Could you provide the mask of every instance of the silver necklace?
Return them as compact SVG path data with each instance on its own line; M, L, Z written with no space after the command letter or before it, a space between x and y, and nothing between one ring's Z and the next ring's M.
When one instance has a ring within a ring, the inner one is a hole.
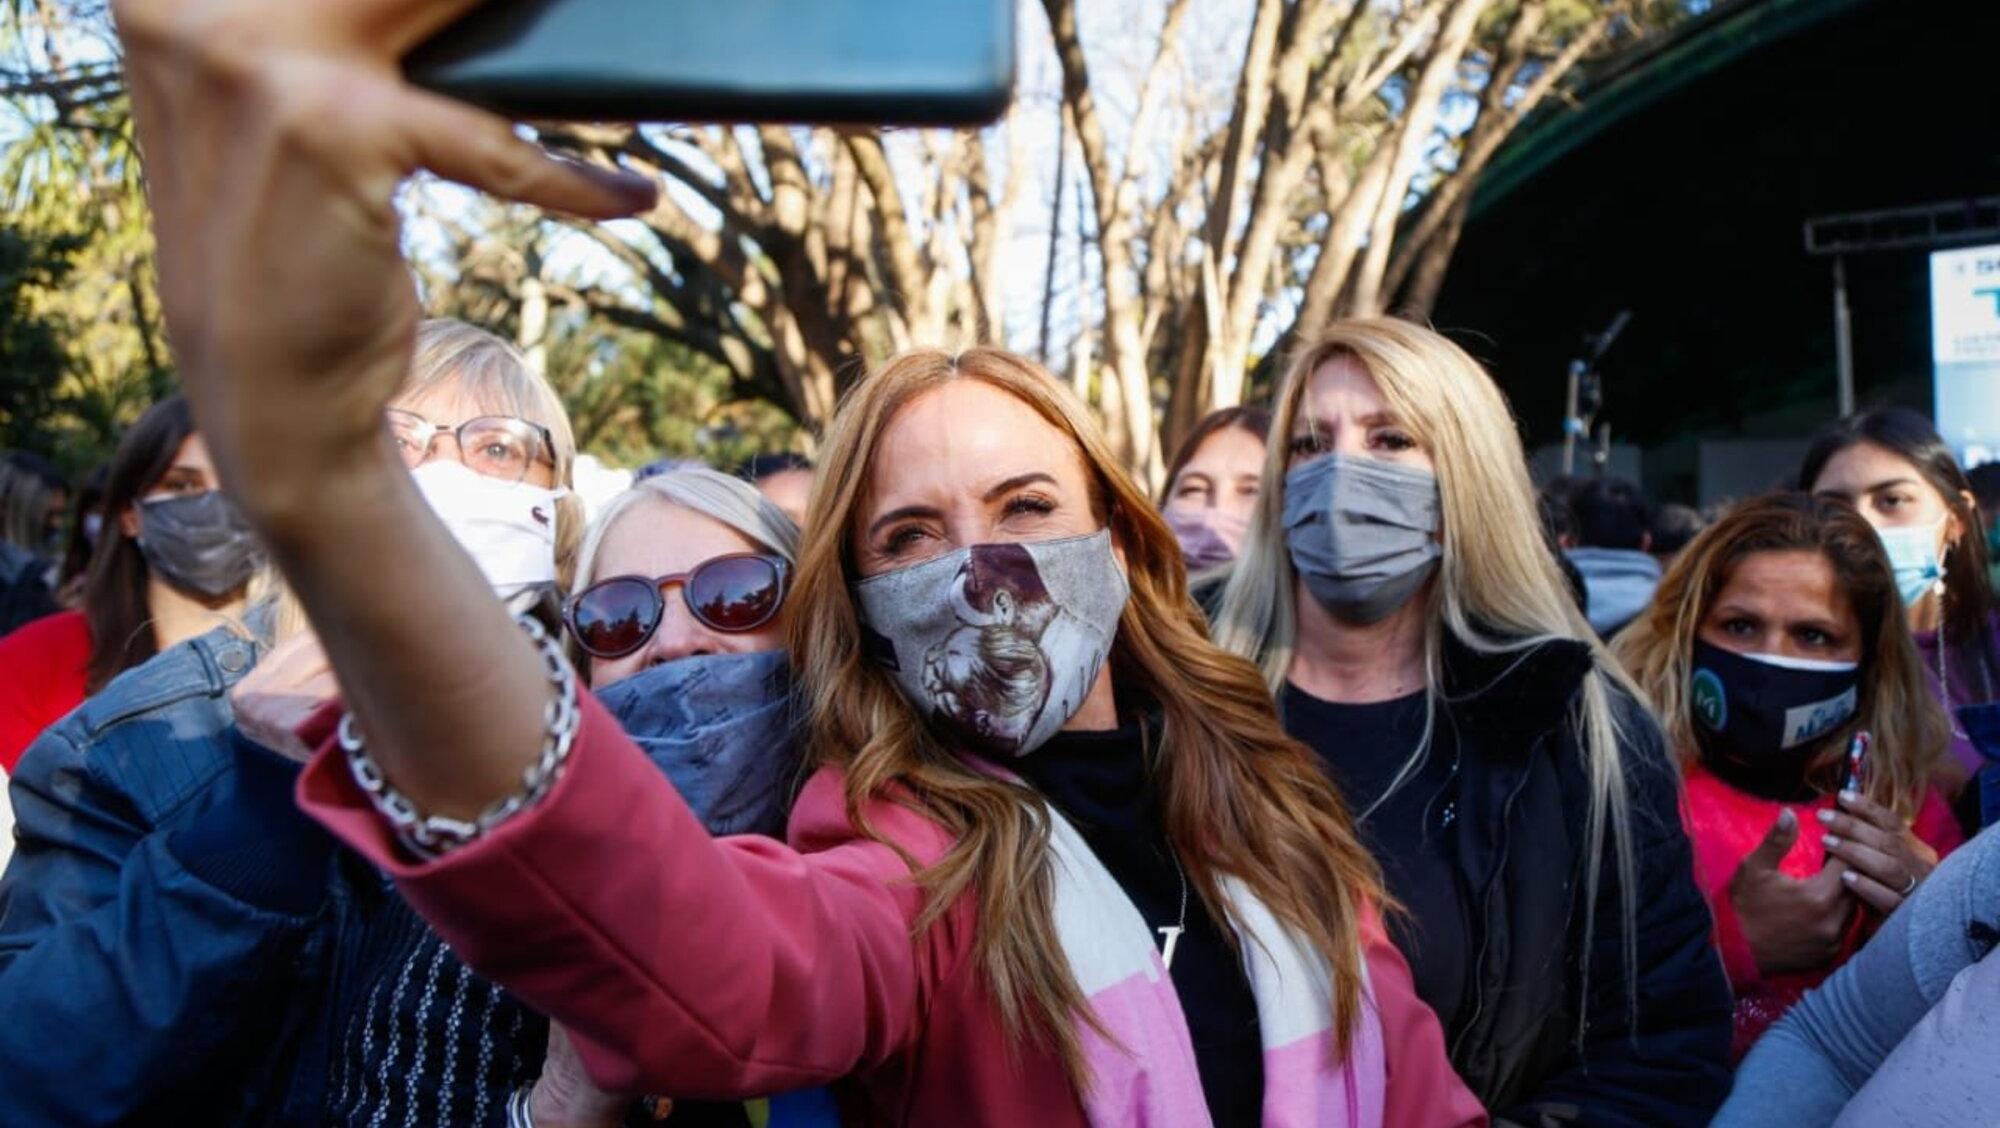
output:
M1179 879L1180 893L1179 922L1171 926L1160 926L1154 929L1162 937L1162 958L1164 966L1170 970L1179 940L1186 930L1189 887L1184 872L1169 843L1168 856Z

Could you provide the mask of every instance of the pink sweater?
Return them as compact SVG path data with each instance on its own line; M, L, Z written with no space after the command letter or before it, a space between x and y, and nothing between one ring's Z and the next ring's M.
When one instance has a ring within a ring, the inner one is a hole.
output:
M544 802L475 844L429 864L409 861L349 776L329 739L337 705L322 711L305 731L322 748L300 781L300 803L334 833L396 878L403 893L468 964L571 1030L589 1074L605 1088L693 1098L738 1099L833 1083L847 1123L1055 1128L1085 1124L1081 1105L1054 1055L1009 1044L972 955L976 904L968 895L921 933L913 930L923 897L895 850L857 835L846 818L840 776L823 769L808 782L792 813L788 845L752 836L712 839L594 697L584 696L582 726L567 772ZM1415 995L1409 970L1376 926L1367 932L1365 953L1380 1014L1389 1074L1383 1123L1400 1128L1485 1123L1485 1114L1448 1065L1437 1019ZM944 830L906 808L878 800L867 811L876 828L927 864L950 845Z
M1809 803L1785 804L1756 797L1729 786L1695 761L1685 766L1686 794L1683 816L1695 854L1695 878L1715 917L1715 939L1736 998L1734 1054L1739 1061L1760 1035L1806 992L1837 970L1872 934L1879 921L1871 912L1858 912L1836 959L1825 967L1807 972L1765 975L1757 965L1729 894L1729 885L1738 867L1763 839L1781 810L1790 805L1799 821L1800 835L1780 864L1780 872L1799 880L1820 872L1826 861L1822 826L1815 813L1836 807L1833 795L1822 796ZM1945 802L1934 787L1929 786L1912 828L1918 838L1944 856L1964 840Z

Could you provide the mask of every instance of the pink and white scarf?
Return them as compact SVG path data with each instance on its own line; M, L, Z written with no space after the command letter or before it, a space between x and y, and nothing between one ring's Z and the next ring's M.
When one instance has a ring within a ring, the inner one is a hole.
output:
M1051 807L1055 927L1077 982L1112 1041L1082 1022L1079 1031L1092 1081L1082 1103L1093 1128L1212 1128L1185 1018L1152 930L1076 829ZM1377 1128L1383 1121L1387 1075L1382 1028L1371 988L1364 979L1362 1005L1346 1060L1335 1062L1330 970L1310 945L1277 920L1265 904L1241 883L1228 879L1223 883L1259 1016L1264 1068L1264 1128Z

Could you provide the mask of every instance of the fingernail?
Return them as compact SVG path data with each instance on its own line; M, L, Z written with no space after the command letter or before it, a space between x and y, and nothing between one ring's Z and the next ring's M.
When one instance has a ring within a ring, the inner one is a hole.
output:
M586 169L603 184L617 193L636 208L646 208L652 206L658 196L658 187L655 181L648 176L622 169L613 169L586 164Z
M1816 816L1821 823L1831 825L1834 821L1836 817L1836 813L1829 809L1822 809L1817 812Z
M1828 834L1823 836L1822 841L1823 845L1828 848L1832 848L1839 845L1840 840L1836 835Z
M1846 871L1841 873L1840 878L1843 883L1850 886L1855 885L1858 879L1857 875L1851 871Z
M1858 792L1851 790L1844 790L1839 793L1839 799L1844 803L1852 803L1856 801L1860 798Z
M1783 827L1790 828L1796 821L1796 816L1790 808L1783 808L1777 819L1778 824Z

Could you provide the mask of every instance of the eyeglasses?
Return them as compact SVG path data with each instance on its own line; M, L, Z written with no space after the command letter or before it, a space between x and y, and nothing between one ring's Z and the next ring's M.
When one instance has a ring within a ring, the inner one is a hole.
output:
M637 651L653 637L665 613L665 588L679 584L683 600L695 619L713 630L737 634L761 628L776 616L788 591L789 564L781 557L745 553L713 557L687 572L654 578L630 575L612 577L596 582L570 598L564 606L563 619L583 650L598 658L619 658Z
M495 415L476 417L454 427L435 423L411 412L391 408L385 413L398 453L406 467L414 470L426 460L438 436L448 434L455 436L461 461L479 475L518 483L536 463L553 465L551 436L548 429L515 417Z

